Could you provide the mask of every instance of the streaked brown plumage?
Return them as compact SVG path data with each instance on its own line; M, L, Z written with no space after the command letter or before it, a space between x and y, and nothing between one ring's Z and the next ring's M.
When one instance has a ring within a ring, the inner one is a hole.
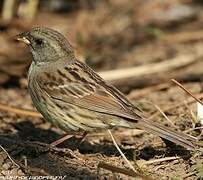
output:
M82 130L87 131L91 131L98 128L105 129L115 127L137 128L142 129L183 146L188 149L194 149L196 138L190 136L180 132L175 131L150 121L143 117L142 112L125 98L123 94L113 86L106 82L89 67L76 59L72 48L68 41L60 33L48 28L34 28L29 32L25 32L18 35L18 39L23 40L30 48L33 57L33 61L30 67L28 78L29 78L29 90L34 104L39 112L43 115L45 119L67 132L71 130L76 131Z

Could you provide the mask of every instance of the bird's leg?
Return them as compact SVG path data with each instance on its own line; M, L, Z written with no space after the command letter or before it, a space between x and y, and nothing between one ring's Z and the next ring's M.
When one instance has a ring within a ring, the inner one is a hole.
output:
M66 134L57 140L51 143L50 145L55 147L56 146L60 144L66 140L71 138L73 135Z
M74 135L67 134L63 136L57 140L51 143L50 145L54 147L62 143L66 140L72 138L74 136L76 135ZM87 134L86 130L81 136L80 144L82 142L83 142Z

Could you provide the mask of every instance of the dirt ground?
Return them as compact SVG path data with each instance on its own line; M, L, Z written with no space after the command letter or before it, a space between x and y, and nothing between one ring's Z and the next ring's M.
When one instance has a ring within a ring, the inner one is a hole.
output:
M123 92L135 105L140 107L151 120L197 137L202 142L202 125L197 117L196 108L197 102L171 81L172 78L176 79L185 87L201 100L203 96L203 33L202 29L203 19L203 4L199 1L186 0L165 2L157 0L149 1L137 1L115 0L96 2L90 0L85 3L79 1L66 12L61 13L41 8L32 21L28 22L21 17L14 17L11 22L0 24L0 115L0 179L8 179L12 177L26 177L43 176L48 178L83 179L147 179L136 176L130 169L115 147L107 131L90 132L81 143L80 136L74 136L56 148L52 148L48 145L62 136L64 132L48 123L36 113L27 90L27 71L32 58L25 46L13 40L16 34L36 26L45 26L59 30L70 40L76 50L77 57L89 65ZM143 131L117 128L119 129L112 129L112 133L115 137L117 143L127 158L133 165L138 164L146 177L153 179L164 179L177 180L185 179L190 180L203 178L203 161L202 152L198 150L188 151L181 147L163 140L158 137ZM109 70L123 69L127 75L131 67L137 67L136 74L123 78L121 73L113 79ZM26 109L32 111L28 116ZM157 109L160 108L164 115Z

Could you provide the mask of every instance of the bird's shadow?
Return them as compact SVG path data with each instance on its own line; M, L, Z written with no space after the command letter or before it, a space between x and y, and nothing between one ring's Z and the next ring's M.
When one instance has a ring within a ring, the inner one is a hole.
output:
M46 144L48 144L60 138L62 136L52 130L47 130L40 128L35 127L34 124L29 121L23 121L25 122L16 123L12 125L17 129L17 133L13 134L0 134L0 143L14 158L18 158L24 156L29 157L30 164L35 168L37 167L44 166L42 162L47 162L44 170L51 174L57 174L56 169L54 168L50 168L54 158L47 153L42 152L44 151L36 150L36 146L30 146L30 143L39 142ZM98 153L107 156L120 156L117 150L113 144L106 143L100 144L93 144L86 140L86 139L82 142L80 142L81 139L73 136L61 145L59 147L64 149L77 150L82 154L94 154ZM190 152L184 149L174 150L174 148L170 148L166 149L166 148L157 150L150 146L148 146L139 150L139 155L136 157L139 159L143 159L148 160L158 155L159 156L163 155L166 156L173 156L177 155L182 157L186 159L190 158ZM61 162L56 158L56 162L58 166L60 166L60 173L63 169L64 172L71 172L73 173L77 172L77 177L80 173L75 170L73 171L72 165L67 163ZM135 149L133 148L120 147L122 151L126 156L129 160L133 160L135 152ZM97 175L89 175L92 173L88 174L88 176L95 176ZM26 142L29 142L28 145L26 145Z

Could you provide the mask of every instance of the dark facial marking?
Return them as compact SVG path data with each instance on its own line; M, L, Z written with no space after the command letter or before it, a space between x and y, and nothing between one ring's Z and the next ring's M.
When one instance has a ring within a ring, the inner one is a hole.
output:
M35 39L35 42L37 46L41 46L43 44L43 40L39 38L40 39Z
M54 30L49 28L39 27L35 27L37 28L33 28L30 32L30 34L31 34L35 35L33 34L41 35L42 37L46 37L46 39L49 39L53 41L56 41L57 43L61 48L63 50L69 53L72 53L73 51L73 49L71 45L63 35L57 31Z

